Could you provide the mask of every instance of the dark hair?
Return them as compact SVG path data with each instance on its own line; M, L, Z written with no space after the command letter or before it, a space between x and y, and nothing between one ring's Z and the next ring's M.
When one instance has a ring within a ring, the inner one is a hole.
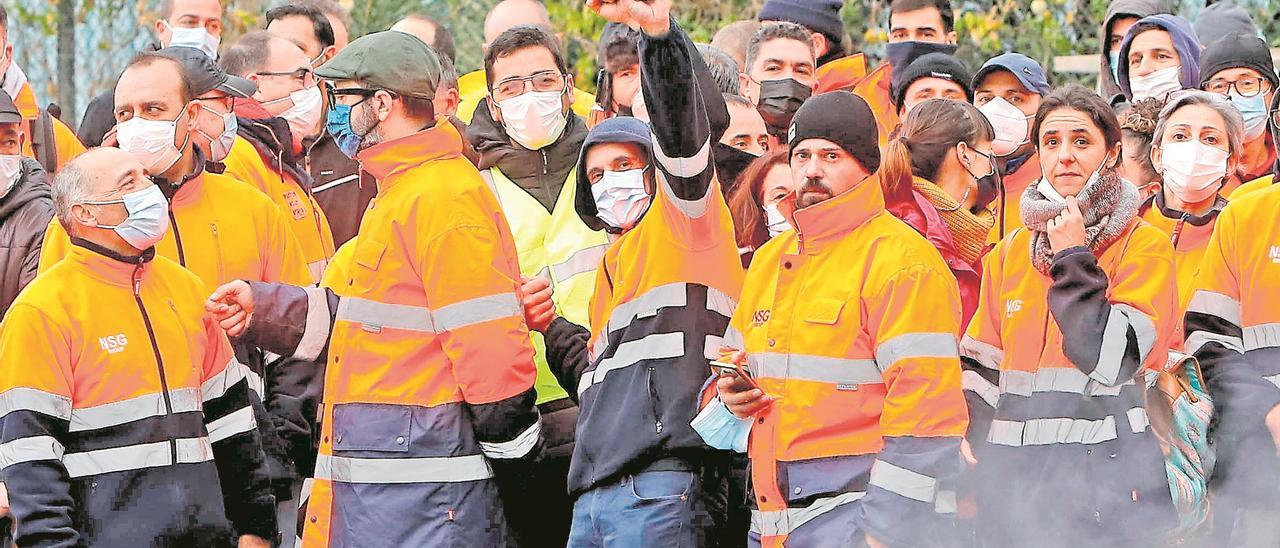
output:
M943 25L943 32L952 32L954 29L954 13L949 0L891 0L889 10L890 25L892 25L892 14L915 11L923 9L934 8L939 12Z
M420 13L411 13L402 18L405 20L416 20L428 23L432 25L434 30L433 37L433 43L427 44L442 57L447 57L451 62L456 63L456 46L451 32L447 26L428 16Z
M780 165L788 165L789 154L785 146L771 151L751 162L739 176L738 183L729 196L728 204L734 226L735 240L740 248L757 248L768 239L764 218L763 205L760 199L766 177L773 168Z
M1110 149L1120 142L1122 135L1119 121L1107 101L1081 85L1072 83L1051 93L1045 97L1035 116L1032 128L1032 137L1037 149L1039 148L1039 137L1043 120L1054 111L1065 109L1080 111L1088 115L1093 124L1100 130L1104 137L1106 146Z
M562 73L567 73L567 67L556 38L542 27L531 25L518 25L500 34L490 45L485 54L484 67L486 74L487 85L491 90L493 83L493 65L498 58L504 57L516 51L532 47L543 47L551 52L557 69Z
M338 20L345 28L349 30L351 25L351 20L349 12L333 0L295 0L293 3L306 6L314 7L322 13Z
M763 22L748 44L746 56L746 66L742 72L748 72L753 65L764 43L776 39L788 39L797 41L807 45L811 54L815 53L811 33L804 27L795 23L779 21L777 22Z
M8 20L7 9L2 5L0 5L0 29L3 29L7 34L8 28Z
M1122 132L1122 138L1128 138L1138 141L1134 151L1125 145L1121 153L1130 160L1138 162L1139 166L1147 173L1147 180L1135 183L1157 181L1161 178L1152 164L1151 153L1155 132L1165 101L1158 98L1149 98L1132 103L1119 103L1115 108Z
M424 123L425 124L433 120L435 116L433 100L429 98L425 98L413 97L399 94L395 94L395 98L401 100L404 110L405 117L411 120Z
M190 102L195 96L194 89L182 63L175 59L166 55L162 55L153 51L144 51L137 54L130 60L121 74L135 67L145 67L152 66L158 63L165 63L170 64L178 75L179 81L180 98L183 104Z
M270 26L271 22L289 17L304 17L310 20L313 30L313 35L322 49L330 47L335 44L334 32L331 24L326 16L317 8L309 5L295 4L284 4L266 11L264 29Z
M723 97L727 106L738 106L744 108L754 109L757 107L750 100L743 96L737 94L725 93L724 92Z
M456 68L452 60L445 56L440 56L441 73L439 83L440 88L445 89L452 89L457 90L459 86L459 79Z
M913 177L920 177L934 182L941 167L950 152L961 142L971 146L978 142L994 139L994 130L986 117L975 107L968 103L945 99L929 99L917 105L909 111L887 145L880 170L882 183L888 196L911 187Z
M259 70L264 66L269 55L271 41L282 38L263 31L253 31L243 35L220 55L219 62L225 71L233 75L244 77Z
M696 46L709 70L718 90L724 94L740 94L740 69L734 59L721 49L707 44L698 43Z
M625 25L611 22L603 31L597 49L597 64L611 74L639 64L638 45L641 33Z

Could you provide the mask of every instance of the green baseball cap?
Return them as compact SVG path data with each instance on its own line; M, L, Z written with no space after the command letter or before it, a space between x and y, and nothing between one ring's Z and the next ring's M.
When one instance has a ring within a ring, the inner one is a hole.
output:
M400 95L432 100L441 75L441 65L437 54L419 39L411 35L396 31L383 31L363 36L353 41L332 59L315 70L316 76L329 80L359 80L374 88L386 89Z

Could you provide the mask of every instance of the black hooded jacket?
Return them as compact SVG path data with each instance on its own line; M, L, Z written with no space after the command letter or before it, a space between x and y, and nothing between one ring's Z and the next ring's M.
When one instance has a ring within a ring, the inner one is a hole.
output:
M539 150L530 150L512 141L501 124L495 121L488 110L485 98L476 110L473 119L466 132L466 139L480 155L479 169L483 171L496 166L503 174L531 195L550 212L554 209L557 199L568 176L577 163L579 152L588 132L585 122L570 110L567 125L561 137L555 142Z
M2 317L18 294L36 275L42 242L47 228L54 215L54 208L46 173L36 160L23 157L19 179L8 192L0 196L0 317Z

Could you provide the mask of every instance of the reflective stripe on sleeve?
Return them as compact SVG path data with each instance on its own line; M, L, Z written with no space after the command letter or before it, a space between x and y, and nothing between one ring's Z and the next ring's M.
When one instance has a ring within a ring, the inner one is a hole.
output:
M63 420L69 420L72 413L72 403L69 397L64 396L29 387L15 387L0 393L0 419L12 412L22 410L32 411Z
M1242 338L1200 330L1196 330L1187 336L1185 343L1185 351L1189 354L1196 354L1204 344L1217 343L1228 349L1243 354L1245 351Z
M765 537L785 535L789 535L809 521L846 504L859 500L865 496L865 492L849 492L832 497L817 499L807 507L801 508L790 508L774 511L766 511L752 510L750 531Z
M1063 418L1047 418L1024 421L993 420L987 440L994 444L1018 447L1027 446L1076 443L1089 445L1096 444L1116 439L1117 435L1115 417L1109 416L1101 420L1094 420Z
M976 372L971 370L962 371L962 385L963 389L975 393L984 400L987 404L993 408L997 405L1000 393L1000 389Z
M1146 409L1142 407L1135 407L1128 410L1126 414L1130 427L1130 431L1135 434L1145 432L1150 425L1149 418Z
M101 429L124 424L143 419L167 414L163 393L155 392L116 402L96 406L72 409L69 431L76 432ZM202 407L199 389L186 388L169 391L170 406L174 413L200 411Z
M1241 305L1238 300L1220 293L1204 290L1196 290L1189 303L1187 311L1215 316L1238 326L1241 324Z
M959 346L960 354L975 361L980 365L989 369L999 370L1004 354L1003 350L991 344L978 340L966 335L961 341Z
M598 268L609 244L600 244L577 250L566 260L550 266L550 271L556 283L563 283L577 275L593 271Z
M485 456L495 459L512 459L524 457L535 447L540 437L541 429L540 419L519 434L514 439L504 442L479 442L482 451Z
M63 456L63 462L72 478L123 471L165 466L184 463L198 463L213 460L213 451L208 437L172 439L177 455L176 462L172 459L170 441L165 441L75 453L68 453Z
M910 499L932 504L935 499L937 483L935 478L906 469L885 461L877 459L872 466L870 476L870 484Z
M51 436L33 436L14 440L0 445L0 469L27 462L46 460L61 460L64 454L64 447L58 440Z
M875 351L875 360L881 371L885 371L902 359L915 358L958 358L958 348L955 336L948 333L908 333L893 338L878 345Z
M312 262L307 265L308 270L312 278L312 283L317 284L322 280L325 271L329 263L329 259L322 259L317 261Z
M485 457L479 454L459 457L437 457L381 459L344 457L321 454L317 458L315 469L315 478L350 483L392 484L413 483L438 483L476 481L492 477L493 473Z
M246 406L207 424L208 435L210 443L217 443L232 436L255 429L257 424L251 407Z
M509 292L470 299L446 306L432 312L431 315L436 331L450 331L460 329L468 326L505 318L513 318L522 315L520 304L514 292Z
M1280 347L1280 323L1269 323L1246 327L1243 330L1243 348L1246 352L1259 349L1266 348Z
M202 401L207 402L224 396L229 389L242 380L247 378L251 373L250 369L233 358L228 363L222 372L206 380L201 387Z
M595 369L584 374L579 382L578 395L582 395L591 387L602 382L611 371L627 368L643 360L676 358L685 355L684 333L660 333L648 335L642 339L621 343L614 355L600 361Z
M883 377L874 360L861 359L835 358L807 355L771 353L748 354L748 364L753 375L759 378L771 378L789 380L799 380L835 384L838 388L883 383Z
M726 330L722 342L726 347L737 350L741 350L745 348L745 339L742 333L730 325Z
M1128 345L1128 331L1132 328L1135 334L1139 352L1138 363L1143 363L1154 345L1156 336L1154 324L1148 316L1131 306L1123 304L1113 304L1103 332L1099 361L1088 377L1108 386L1115 384L1121 369L1124 355Z
M319 288L304 288L307 299L307 310L303 334L294 353L295 357L303 361L313 361L317 359L330 335L332 319L329 310L327 289Z
M335 319L361 324L362 329L376 333L385 328L427 333L436 333L436 328L433 322L431 311L424 307L386 303L355 297L345 297L340 301Z
M1045 367L1033 372L1014 370L1008 370L1000 372L1000 393L1029 397L1038 392L1061 392L1093 396L1117 396L1127 386L1133 385L1134 381L1130 379L1115 386L1105 386L1076 368L1052 367Z
M606 335L632 324L635 320L655 316L660 309L674 307L684 307L688 305L688 284L678 282L655 287L634 299L615 307L610 315L606 330L602 331L601 340L606 340Z

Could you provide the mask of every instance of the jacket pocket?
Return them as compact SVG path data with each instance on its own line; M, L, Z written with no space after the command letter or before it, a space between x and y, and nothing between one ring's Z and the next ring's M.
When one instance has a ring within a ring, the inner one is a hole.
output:
M354 261L358 264L371 270L378 270L382 258L386 251L387 247L384 243L371 239L363 239L357 242L357 247L354 253Z
M846 304L844 299L831 298L815 298L807 308L805 312L804 318L806 322L828 325L835 325L838 321L842 311Z
M650 502L655 501L679 499L688 496L693 485L694 476L693 472L679 471L652 471L638 474L632 477L630 483L631 493L637 500Z
M412 418L411 409L405 406L381 404L359 403L348 403L334 405L333 426L333 447L335 452L366 451L403 453L408 451L412 441Z

